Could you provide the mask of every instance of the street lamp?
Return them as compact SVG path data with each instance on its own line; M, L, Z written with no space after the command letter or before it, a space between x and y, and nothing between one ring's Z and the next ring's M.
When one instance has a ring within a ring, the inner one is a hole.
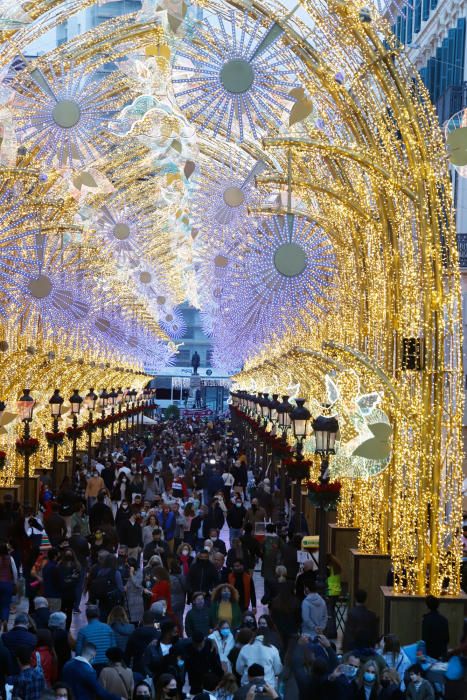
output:
M131 390L128 386L124 394L123 400L125 404L125 415L126 425L125 427L126 439L128 439L129 425L129 416L128 414L130 401L131 399Z
M136 408L136 399L137 393L136 389L131 389L129 393L130 393L132 409ZM132 435L134 435L135 429L135 419L134 421L135 416L133 412L132 411L131 420L131 429Z
M30 389L23 389L23 395L17 402L17 408L20 419L24 423L23 441L26 443L30 438L30 423L32 420L35 401L30 395ZM30 475L29 470L29 461L31 452L28 446L25 444L24 455L24 503L29 505L29 479Z
M287 431L290 426L290 414L292 407L288 400L290 396L284 395L282 397L282 401L277 409L278 421L282 431L282 436L285 441Z
M278 394L273 394L270 403L269 411L270 419L276 427L278 421L279 409L281 405L278 399Z
M327 416L319 415L313 422L313 429L315 437L315 453L321 457L321 464L319 480L320 484L326 484L329 480L329 456L335 453L335 441L339 428L339 424L337 418L333 416ZM317 581L324 591L326 584L326 557L327 553L326 538L326 513L323 502L319 508L319 551L318 574Z
M78 424L77 422L77 418L80 412L83 400L79 393L77 389L74 389L72 395L69 400L71 405L72 419L72 471L74 475L76 467L76 455L77 433Z
M117 404L118 409L118 413L119 417L118 422L118 435L120 435L121 431L121 417L122 405L124 398L124 393L122 387L119 387L117 393L116 406Z
M87 425L88 441L87 449L88 459L88 468L90 468L92 455L92 435L94 426L93 425L93 413L95 410L98 399L98 395L94 392L94 388L90 388L88 393L85 398L85 404L87 408L89 413Z
M308 423L311 417L310 411L305 406L305 399L297 398L296 405L290 413L290 420L293 432L296 442L296 458L297 462L296 489L295 508L296 506L296 532L301 532L302 505L301 482L305 475L305 470L300 474L300 463L303 458L303 443L307 433L308 427Z
M115 406L117 402L118 394L113 387L108 395L108 401L111 408L111 433L110 446L113 450L114 436L114 424Z
M101 419L102 423L101 428L101 449L104 443L105 423L105 410L107 406L108 402L108 393L104 387L99 395L99 400L98 398L99 405L101 409Z
M62 412L64 399L60 396L59 389L55 389L53 394L49 401L51 416L53 421L52 430L54 435L53 444L53 457L52 461L53 483L54 490L55 490L58 464L58 440L57 436L59 432L59 426L58 422Z

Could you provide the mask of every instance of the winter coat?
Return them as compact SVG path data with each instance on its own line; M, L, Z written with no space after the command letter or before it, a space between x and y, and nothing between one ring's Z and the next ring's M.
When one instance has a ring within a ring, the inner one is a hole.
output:
M132 622L140 621L143 615L144 611L143 594L142 596L143 587L142 583L143 579L143 575L141 570L136 570L133 576L130 575L126 585L126 595L129 617Z
M325 600L318 593L309 593L302 602L302 633L314 636L317 634L317 627L324 631L327 625L327 608Z
M230 631L228 636L224 638L219 631L215 631L207 637L212 640L215 645L217 649L220 661L227 666L225 673L231 673L232 671L231 663L228 657L229 653L231 652L235 645L235 641L234 637Z
M114 632L117 642L117 646L122 650L120 651L125 652L129 637L133 632L135 628L134 624L127 623L117 622L110 625Z
M201 608L192 607L188 612L185 618L185 632L188 637L193 637L194 632L201 632L205 638L207 637L210 627L210 608L206 605Z
M111 665L103 668L99 676L99 683L109 692L122 697L131 700L134 688L133 671L120 663L115 663Z
M186 597L187 586L185 576L180 574L176 575L170 575L171 598L171 602L172 608L175 612L180 611L183 613L185 605Z

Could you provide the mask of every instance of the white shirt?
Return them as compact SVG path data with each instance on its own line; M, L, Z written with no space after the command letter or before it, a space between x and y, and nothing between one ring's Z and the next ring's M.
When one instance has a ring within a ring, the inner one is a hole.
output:
M131 469L126 466L121 466L117 473L117 479L119 475L120 476L121 473L124 473L127 477L131 476Z
M224 482L224 483L227 487L231 487L233 486L235 482L235 478L234 477L231 473L227 472L226 472L222 474L222 478Z
M162 652L163 657L164 656L168 655L172 647L172 644L166 644L160 643L160 647Z

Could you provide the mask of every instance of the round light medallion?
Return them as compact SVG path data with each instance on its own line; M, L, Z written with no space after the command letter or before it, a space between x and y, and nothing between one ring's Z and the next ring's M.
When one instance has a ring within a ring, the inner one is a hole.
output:
M252 86L254 81L254 71L252 66L247 60L241 59L232 59L224 64L220 72L220 80L224 88L228 93L235 94L242 94L248 92Z
M222 255L217 255L214 259L214 263L215 267L222 268L228 267L227 266L229 261L227 257Z
M47 297L51 293L53 285L51 281L48 277L44 275L40 275L37 279L30 280L28 284L28 290L32 296L38 299L42 299Z
M165 304L166 300L166 297L164 296L159 296L156 298L157 304L161 306Z
M81 115L80 106L72 100L60 100L54 107L52 113L53 119L58 126L62 128L72 128L79 122Z
M150 273L146 271L144 271L140 273L140 282L144 284L148 284L150 283L152 278Z
M130 228L127 224L123 223L118 223L114 225L113 233L114 237L118 240L125 240L129 238L130 234Z
M224 203L231 208L235 208L240 206L244 203L245 199L244 194L241 188L233 186L226 188L223 194Z
M292 242L290 243L285 243L278 247L274 254L274 265L277 271L284 276L289 277L296 277L303 273L306 267L307 261L307 256L305 250L297 244Z
M166 322L170 323L171 322L173 321L173 315L171 314L167 314L165 318Z

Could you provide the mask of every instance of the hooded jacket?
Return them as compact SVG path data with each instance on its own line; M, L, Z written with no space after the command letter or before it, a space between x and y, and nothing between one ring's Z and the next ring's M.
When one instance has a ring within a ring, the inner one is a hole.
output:
M327 608L325 600L317 593L309 593L302 602L302 634L307 634L313 636L317 635L317 627L324 631L327 625Z

